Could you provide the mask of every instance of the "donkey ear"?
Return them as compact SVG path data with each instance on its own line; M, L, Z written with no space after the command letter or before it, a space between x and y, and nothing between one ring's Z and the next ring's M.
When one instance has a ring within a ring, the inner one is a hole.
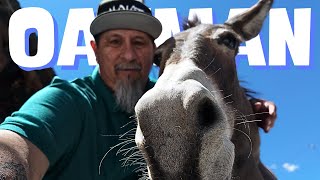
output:
M172 51L175 46L175 39L172 37L171 37L168 39L158 47L157 48L154 54L154 56L153 63L157 65L157 66L161 66L162 62L168 60Z
M262 25L273 3L273 0L260 0L259 2L246 11L235 16L225 22L225 25L229 26L242 37L244 41L250 40L251 39L258 35L262 27Z

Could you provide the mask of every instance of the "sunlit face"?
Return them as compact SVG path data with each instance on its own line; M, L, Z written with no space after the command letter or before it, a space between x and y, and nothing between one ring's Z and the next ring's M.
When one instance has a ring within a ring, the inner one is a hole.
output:
M136 30L119 29L117 30L110 30L103 33L100 36L99 44L95 44L92 40L91 45L96 55L97 63L99 64L101 77L108 86L113 90L115 89L115 85L118 80L130 80L128 81L140 80L141 84L145 85L148 79L148 75L152 65L155 48L154 42L152 40L147 34Z

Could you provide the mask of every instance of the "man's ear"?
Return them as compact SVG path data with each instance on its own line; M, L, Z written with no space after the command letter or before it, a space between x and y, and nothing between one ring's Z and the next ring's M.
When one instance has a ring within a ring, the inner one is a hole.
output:
M96 54L97 48L97 46L94 40L91 40L90 43L91 46L95 54Z
M92 41L91 39L90 44L95 54L97 63L99 64L98 59L100 59L96 56L98 56L97 51L97 45L95 41L93 39Z

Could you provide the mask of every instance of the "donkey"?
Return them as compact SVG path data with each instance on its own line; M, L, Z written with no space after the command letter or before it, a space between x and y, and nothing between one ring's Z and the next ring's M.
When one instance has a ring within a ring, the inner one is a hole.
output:
M14 111L18 110L25 101L34 94L34 93L50 83L55 74L54 70L50 68L41 70L29 71L25 71L21 69L12 60L9 51L9 43L8 32L9 20L11 16L16 10L20 9L20 5L18 1L14 0L0 0L0 67L0 85L1 83L0 91L0 123L8 116ZM29 38L29 55L31 56L36 55L37 51L37 37L35 33L32 33Z
M135 137L136 144L143 154L147 164L149 178L161 180L161 179L172 180L180 179L207 180L239 179L248 180L277 179L260 161L260 139L257 124L253 123L255 119L252 108L246 95L246 90L240 85L236 71L235 58L240 43L252 39L260 32L263 22L272 6L273 0L261 0L248 10L228 20L223 24L214 25L210 24L190 23L190 28L173 36L165 42L157 49L155 57L157 62L160 66L160 76L154 88L145 93L135 106L136 116L138 124Z

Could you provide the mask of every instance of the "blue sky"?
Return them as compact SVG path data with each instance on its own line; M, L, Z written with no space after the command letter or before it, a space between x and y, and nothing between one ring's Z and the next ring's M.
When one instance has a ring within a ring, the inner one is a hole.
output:
M271 22L267 19L260 34L266 66L250 66L248 62L248 56L244 55L238 55L237 59L238 69L240 78L246 81L246 86L258 92L258 97L268 99L274 101L278 107L278 119L275 126L269 134L265 134L261 131L262 144L261 145L261 157L263 162L277 175L280 180L316 180L320 179L320 164L320 132L319 130L320 124L318 103L320 102L320 83L319 79L320 75L320 52L317 46L320 38L316 32L320 32L319 23L320 4L318 0L276 0L274 4L273 8L284 8L288 15L293 33L295 21L299 17L294 15L298 9L307 8L311 8L311 19L303 19L311 24L309 36L310 38L310 56L309 60L310 64L303 66L298 66L293 63L293 57L295 52L286 45L285 52L286 56L285 65L281 66L270 66L269 57L269 47L270 39L273 35L269 33ZM213 21L217 23L222 23L228 16L230 8L248 8L256 2L255 0L224 0L223 2L218 0L190 0L182 2L181 0L148 0L147 3L152 10L162 8L176 8L179 18L187 17L190 8L212 8ZM93 8L95 11L99 0L82 1L70 0L66 1L60 0L51 1L47 0L20 0L21 7L41 7L47 10L53 17L56 23L57 33L57 49L55 52L55 58L59 57L59 50L63 37L69 10L71 8ZM66 79L72 79L76 77L82 77L91 73L93 67L88 65L86 57L79 59L78 65L72 68L54 67L59 76Z

